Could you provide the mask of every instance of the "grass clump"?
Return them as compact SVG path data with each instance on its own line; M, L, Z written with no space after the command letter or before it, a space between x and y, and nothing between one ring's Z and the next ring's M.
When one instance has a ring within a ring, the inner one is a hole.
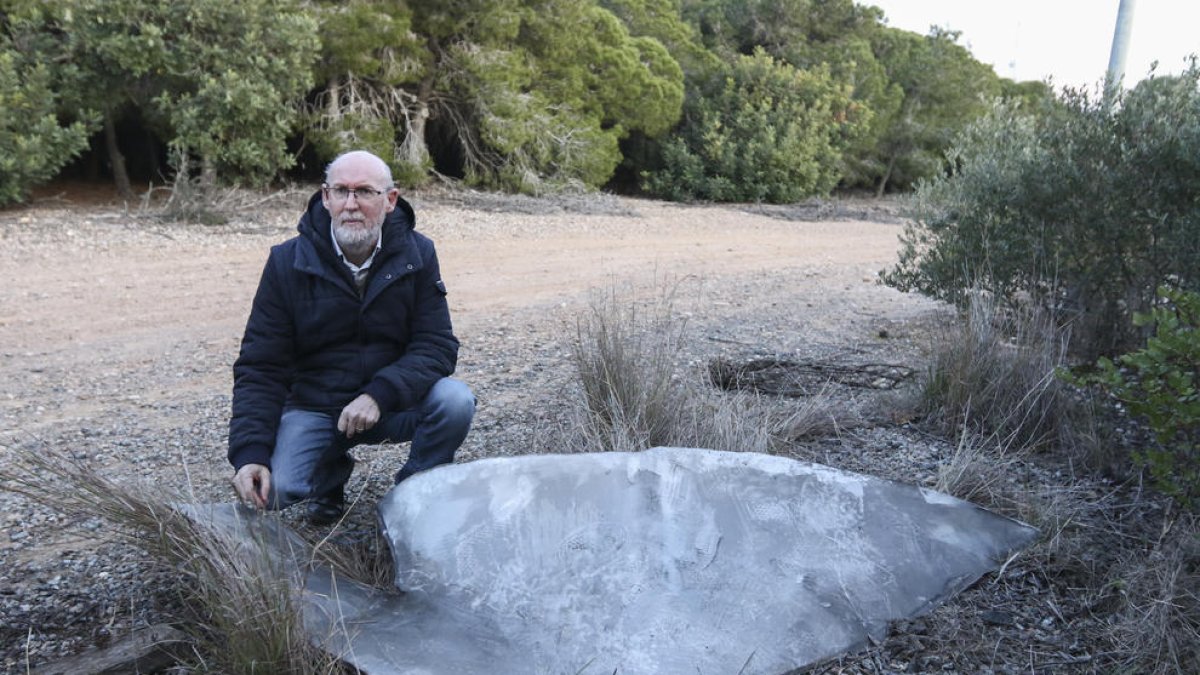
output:
M572 355L578 371L585 409L584 432L603 449L625 451L672 444L685 414L685 396L675 374L685 324L673 313L673 295L667 295L646 306L625 302L615 289L593 299L589 312L578 320Z
M1116 653L1124 655L1120 666L1127 671L1159 675L1200 672L1200 517L1190 514L1168 523L1158 541L1153 543L1149 551L1130 551L1114 573L1108 587L1119 599L1120 606L1117 618L1110 623L1108 634Z
M116 483L54 448L18 451L0 471L0 487L54 510L82 518L100 517L115 525L114 533L125 541L146 550L180 579L179 589L187 615L179 623L194 639L195 668L201 672L310 675L345 672L343 664L311 642L304 630L299 601L304 585L300 566L275 554L270 528L249 528L254 536L242 537L188 516L170 504L190 501L163 496L161 490L135 489Z
M1028 497L1014 479L1014 471L1023 463L1025 453L1012 451L1006 447L989 444L988 440L964 431L961 436L950 459L939 467L935 489L996 511L1017 517Z
M835 401L824 395L815 396L795 409L785 410L751 391L728 393L711 388L703 368L688 368L682 355L687 317L675 309L673 292L664 293L649 302L635 302L630 294L613 289L595 298L587 312L577 322L572 352L582 394L580 416L566 444L587 451L636 451L658 446L674 446L768 453L784 442L836 425Z
M965 429L992 439L998 446L1037 449L1055 447L1087 450L1092 446L1088 409L1056 374L1067 362L1068 331L1056 325L1047 313L1034 310L1003 312L989 294L976 293L967 307L963 323L949 328L935 345L922 394L922 410L948 432Z

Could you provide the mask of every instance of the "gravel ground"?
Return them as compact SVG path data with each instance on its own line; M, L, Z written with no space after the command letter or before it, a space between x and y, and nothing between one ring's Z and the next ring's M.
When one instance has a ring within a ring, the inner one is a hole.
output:
M841 364L894 363L921 370L933 331L950 315L938 304L878 286L874 274L894 259L900 226L895 204L874 202L818 203L782 209L681 206L603 196L543 200L436 190L414 195L419 227L437 240L462 349L458 375L473 386L480 400L479 415L458 461L542 451L550 431L569 422L576 387L570 354L575 322L595 295L615 286L630 297L654 297L673 287L675 310L687 319L682 359L697 372L717 357L737 362L766 357ZM76 204L53 199L0 214L0 268L8 282L0 300L0 461L13 449L61 448L136 489L212 502L232 499L225 453L231 368L260 268L270 245L289 237L305 195L292 191L273 201L235 205L238 216L222 226L181 225L102 203ZM127 635L134 628L168 620L174 600L170 576L132 546L115 542L104 521L67 518L6 492L0 494L0 662L12 674ZM1019 559L927 617L898 625L886 643L824 667L829 672L1091 672L1100 661L1095 647L1083 639L1086 600L1032 560ZM908 419L902 396L834 387L832 391L859 422L792 444L791 455L912 483L932 485L955 446ZM362 448L350 493L360 495L350 517L365 522L407 449L403 445ZM1026 469L1049 486L1075 479L1049 460Z

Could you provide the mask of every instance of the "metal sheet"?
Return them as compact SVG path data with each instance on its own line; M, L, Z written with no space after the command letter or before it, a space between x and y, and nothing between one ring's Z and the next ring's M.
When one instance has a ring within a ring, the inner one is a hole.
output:
M970 584L1036 537L1035 529L942 494L899 483L766 455L657 447L644 452L498 458L442 467L414 476L387 494L378 507L394 552L401 595L384 595L316 570L308 575L307 629L332 652L369 673L779 673L829 658L883 635L889 621L920 614Z

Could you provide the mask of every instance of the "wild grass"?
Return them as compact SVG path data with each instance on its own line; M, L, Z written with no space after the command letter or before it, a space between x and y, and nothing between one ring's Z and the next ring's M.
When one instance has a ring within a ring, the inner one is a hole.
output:
M161 490L139 489L115 482L54 448L33 450L15 450L13 459L0 469L0 487L55 510L82 518L101 517L114 525L113 534L145 550L174 573L180 581L178 589L188 614L179 623L194 638L195 669L201 672L315 675L344 672L344 666L334 657L315 646L303 629L298 595L304 584L295 565L277 555L266 530L252 530L253 536L246 539L180 513L172 504L190 501L183 495L162 494Z
M1016 478L1016 472L1026 458L1022 453L996 443L993 439L981 437L963 430L953 453L948 461L940 465L935 486L937 490L980 505L995 511L1016 517L1028 500Z
M564 443L582 451L636 451L658 446L676 446L767 453L781 443L836 427L845 410L823 391L797 405L783 405L750 391L725 392L710 386L705 370L685 364L681 354L686 338L687 317L676 309L674 292L669 290L646 301L635 301L632 291L611 290L595 297L586 313L577 321L573 352L581 393L580 409Z
M1119 609L1107 632L1116 653L1124 656L1118 661L1123 670L1158 675L1170 675L1200 672L1200 518L1189 513L1167 521L1159 538L1147 548L1130 549L1112 575L1108 587L1119 599Z
M588 312L578 320L573 355L578 372L586 414L581 420L585 435L604 450L627 451L672 444L686 414L683 388L675 375L686 323L673 312L674 293L667 293L645 304L628 301L615 289L593 298Z
M368 530L351 534L340 533L337 525L323 536L314 539L301 534L312 548L313 562L325 565L332 569L338 576L384 592L396 592L394 559L391 553L390 542L377 524Z
M985 437L991 437L1002 447L1040 448L1057 447L1075 450L1095 446L1088 420L1089 409L1056 374L1059 368L1067 365L1069 330L1057 325L1047 313L1032 309L1005 313L988 294L974 293L961 323L952 325L937 337L923 391L923 410L947 432L956 433L965 428Z
M1002 314L987 296L976 292L961 325L947 329L934 349L923 394L922 409L945 432L957 434L958 442L950 458L939 469L937 489L1033 524L1043 532L1041 540L1022 554L1024 565L1057 582L1059 591L1080 596L1075 612L1084 618L1075 633L1087 632L1105 649L1077 662L1117 671L1162 674L1200 672L1200 528L1195 514L1170 514L1169 501L1131 485L1112 485L1092 475L1074 475L1075 468L1109 468L1120 453L1114 442L1102 443L1102 423L1090 402L1054 375L1067 361L1068 333L1038 312ZM1069 462L1052 472L1036 451L1056 448ZM1146 536L1161 522L1160 536Z

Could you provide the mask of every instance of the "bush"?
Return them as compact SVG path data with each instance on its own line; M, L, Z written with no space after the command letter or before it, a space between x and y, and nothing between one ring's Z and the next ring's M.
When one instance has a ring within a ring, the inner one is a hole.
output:
M45 64L35 62L10 46L6 30L0 30L0 206L24 200L32 186L50 179L87 145L87 125L79 121L69 125L62 125L56 116L58 96L53 87L52 75Z
M841 153L851 129L865 119L865 111L851 102L847 89L835 83L826 69L800 70L776 60L759 50L752 56L741 56L686 103L682 128L662 146L662 168L643 174L643 187L649 192L671 200L760 201L783 203L799 201L810 196L827 194L840 180Z
M1195 63L1181 76L1148 79L1127 95L1093 99L1084 92L1067 91L1059 105L1034 118L1002 103L960 137L948 160L951 174L919 185L914 222L904 230L899 264L882 275L886 284L963 304L967 289L976 284L1011 306L1028 300L1071 322L1074 347L1090 358L1137 347L1141 336L1129 323L1133 313L1149 309L1157 286L1170 282L1189 290L1200 289L1200 169L1200 68Z
M1200 496L1200 338L1200 294L1162 288L1158 295L1164 302L1147 314L1137 314L1134 321L1139 325L1155 327L1155 332L1143 349L1120 356L1115 362L1106 358L1099 359L1097 373L1088 379L1110 392L1130 414L1144 422L1153 434L1154 445L1134 454L1135 459L1150 471L1156 487L1186 506L1195 507Z
M262 184L295 162L286 142L299 121L299 103L312 84L312 65L318 54L317 24L305 6L295 0L250 0L235 3L206 0L193 0L181 11L180 4L161 0L71 0L62 14L63 53L54 56L77 67L80 100L102 110L110 132L132 110L145 122L147 130L171 148L202 160L206 183L213 184L219 174ZM118 160L112 166L119 187L126 178ZM172 169L185 170L189 163L176 161Z

